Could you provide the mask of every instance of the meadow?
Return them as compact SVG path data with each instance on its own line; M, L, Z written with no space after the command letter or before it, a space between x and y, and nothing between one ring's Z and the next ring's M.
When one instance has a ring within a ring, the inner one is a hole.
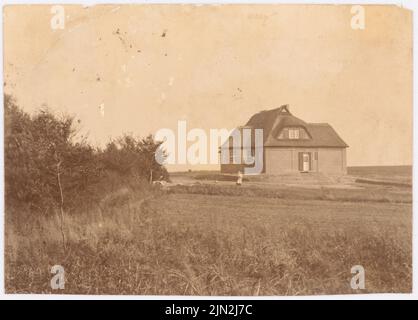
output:
M412 196L410 188L359 184L359 188L318 188L252 185L248 183L241 189L232 182L220 184L173 185L169 187L147 186L140 188L125 187L104 196L99 205L65 216L65 248L62 246L59 216L34 216L29 213L6 214L5 253L5 284L7 293L126 294L149 295L301 295L388 292L412 292ZM351 267L355 265L362 265L366 273L366 289L354 290L350 288ZM52 290L50 284L52 266L57 264L65 267L65 290Z

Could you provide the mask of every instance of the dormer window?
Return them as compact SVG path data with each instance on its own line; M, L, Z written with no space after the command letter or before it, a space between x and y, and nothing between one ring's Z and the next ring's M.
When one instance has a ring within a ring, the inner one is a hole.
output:
M294 128L290 129L289 130L289 139L299 139L299 135L300 129L298 128L294 129Z
M306 130L302 127L286 127L288 128L283 128L278 137L278 139L283 139L288 140L286 139L293 140L306 139L310 139L310 137Z

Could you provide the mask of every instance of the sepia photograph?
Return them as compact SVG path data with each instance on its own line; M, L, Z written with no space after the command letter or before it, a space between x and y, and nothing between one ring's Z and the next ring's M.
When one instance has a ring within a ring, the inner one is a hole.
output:
M76 295L96 296L109 295L205 297L268 297L412 293L413 194L413 11L398 5L340 4L124 4L11 4L3 6L4 233L4 289L6 294ZM182 309L172 304L164 313L194 316L206 310ZM230 312L251 314L250 305ZM228 312L214 305L212 316Z

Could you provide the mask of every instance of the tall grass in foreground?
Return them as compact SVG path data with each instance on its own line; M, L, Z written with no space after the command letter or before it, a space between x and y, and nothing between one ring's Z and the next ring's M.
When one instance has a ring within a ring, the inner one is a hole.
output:
M161 209L167 196L160 193L137 194L130 191L122 191L105 200L105 204L100 208L68 217L66 221L67 251L62 250L58 219L51 217L27 217L18 224L12 221L7 222L5 245L6 253L5 276L6 292L11 293L43 293L189 295L292 295L354 293L350 286L350 267L360 263L366 267L366 290L360 292L411 292L411 235L395 238L389 234L386 226L372 230L365 225L362 229L349 227L325 232L318 229L308 221L302 223L271 224L258 218L243 228L235 222L219 224L216 220L207 218L201 221L198 212L193 219L175 219L165 213L173 208ZM64 266L66 273L65 290L50 290L50 268L56 264ZM171 194L172 199L179 195Z

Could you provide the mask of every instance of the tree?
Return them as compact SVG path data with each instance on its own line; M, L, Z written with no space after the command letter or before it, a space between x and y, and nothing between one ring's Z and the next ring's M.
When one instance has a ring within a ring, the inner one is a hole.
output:
M5 100L5 183L6 205L17 207L26 205L29 209L46 213L55 208L70 209L83 197L85 198L93 184L98 182L100 174L100 165L96 158L95 150L84 141L75 142L75 135L74 118L67 116L58 117L46 109L41 111L32 117L20 110L13 99L6 95Z
M155 155L162 142L156 142L151 135L141 139L128 134L125 135L107 144L102 157L104 166L106 169L115 171L124 176L130 175L139 179L147 180L151 182L159 179L168 180L168 173L166 169L155 160Z

